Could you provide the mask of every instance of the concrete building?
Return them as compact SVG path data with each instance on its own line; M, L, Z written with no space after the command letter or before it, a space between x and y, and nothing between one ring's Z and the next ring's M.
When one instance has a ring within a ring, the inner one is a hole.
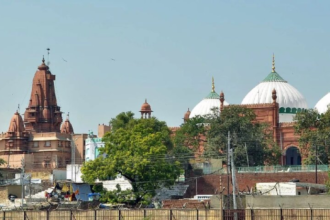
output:
M85 160L87 161L96 159L100 154L99 149L99 148L104 147L104 143L101 138L92 137L92 132L90 137L85 140Z

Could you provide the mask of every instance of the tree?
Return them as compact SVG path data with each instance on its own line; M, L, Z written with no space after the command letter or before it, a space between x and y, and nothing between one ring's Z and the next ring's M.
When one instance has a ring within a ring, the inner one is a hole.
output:
M130 122L134 120L134 113L133 113L130 111L126 112L123 112L117 115L116 118L112 118L110 122L111 127L113 131L115 131L120 128L127 128L125 127L129 126Z
M4 165L5 163L6 165L6 161L4 159L0 158L0 166ZM1 172L0 173L0 178L4 177L3 176Z
M273 140L270 130L270 125L265 123L260 123L256 121L255 122L256 116L253 110L245 107L232 105L232 106L225 107L219 116L219 109L215 108L212 114L207 117L207 120L209 124L209 128L207 132L207 143L205 147L205 155L209 157L220 156L224 156L227 154L228 132L231 134L231 146L234 150L234 158L236 166L246 166L248 165L255 166L267 164L278 164L280 156L280 149Z
M304 158L303 163L306 164L315 164L315 159L318 158L318 163L328 164L329 153L330 135L330 113L329 109L325 114L319 114L315 109L311 109L307 110L304 110L296 114L294 119L296 123L294 124L295 133L299 135L299 147ZM319 154L316 157L316 146Z
M97 179L104 180L110 177L115 177L120 174L129 180L132 185L132 191L134 195L134 204L143 203L148 203L155 194L156 189L173 185L180 174L182 170L178 161L174 158L168 155L168 151L172 150L173 146L170 136L170 131L165 122L160 121L155 118L145 119L136 119L129 117L130 119L121 125L122 127L118 126L104 136L105 147L100 149L101 154L105 153L107 157L99 157L95 160L86 162L82 167L83 179L85 182L92 183ZM117 119L129 114L120 113L116 118Z
M205 128L203 125L205 119L201 117L198 116L193 118L182 124L173 137L174 147L172 152L171 152L174 157L178 158L178 159L185 170L187 170L189 163L189 159L193 157L194 153L198 149L200 145L203 140L202 138L205 134Z

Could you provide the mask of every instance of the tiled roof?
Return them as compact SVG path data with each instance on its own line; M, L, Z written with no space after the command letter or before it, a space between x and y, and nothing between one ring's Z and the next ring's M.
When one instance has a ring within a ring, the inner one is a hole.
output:
M276 72L272 72L262 81L265 82L288 82L286 81Z

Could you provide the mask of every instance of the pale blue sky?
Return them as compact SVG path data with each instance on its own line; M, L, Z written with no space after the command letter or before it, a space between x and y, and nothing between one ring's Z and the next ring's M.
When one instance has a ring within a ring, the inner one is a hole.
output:
M0 125L1 131L7 131L11 117L20 103L22 114L28 104L33 76L47 47L51 48L50 60L52 73L57 77L55 82L58 101L64 112L70 112L70 118L76 133L96 131L98 123L107 123L120 112L131 110L137 114L146 97L151 105L156 117L167 122L169 126L179 126L188 107L192 108L211 91L211 76L215 76L216 92L224 91L227 101L232 104L238 104L250 90L266 77L271 70L271 58L274 51L276 58L276 69L279 74L304 95L310 107L314 107L317 101L329 91L330 73L330 1L251 1L196 1L191 0L141 1L79 0L31 1L0 1L0 72L1 76L0 85Z

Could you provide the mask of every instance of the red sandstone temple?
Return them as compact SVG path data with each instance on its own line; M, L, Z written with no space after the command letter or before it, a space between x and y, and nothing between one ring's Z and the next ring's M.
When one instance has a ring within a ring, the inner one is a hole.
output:
M75 159L82 162L83 156L83 141L85 137L75 137L75 143L72 142L74 133L73 127L70 122L69 117L63 122L61 109L57 104L55 89L54 85L55 77L51 72L43 59L41 64L38 68L33 78L31 95L29 101L28 106L25 111L23 119L19 112L15 112L9 123L9 128L7 132L0 135L0 156L8 163L4 166L11 168L20 168L23 160L25 168L29 170L64 168L71 160L72 144L78 150L75 153Z

